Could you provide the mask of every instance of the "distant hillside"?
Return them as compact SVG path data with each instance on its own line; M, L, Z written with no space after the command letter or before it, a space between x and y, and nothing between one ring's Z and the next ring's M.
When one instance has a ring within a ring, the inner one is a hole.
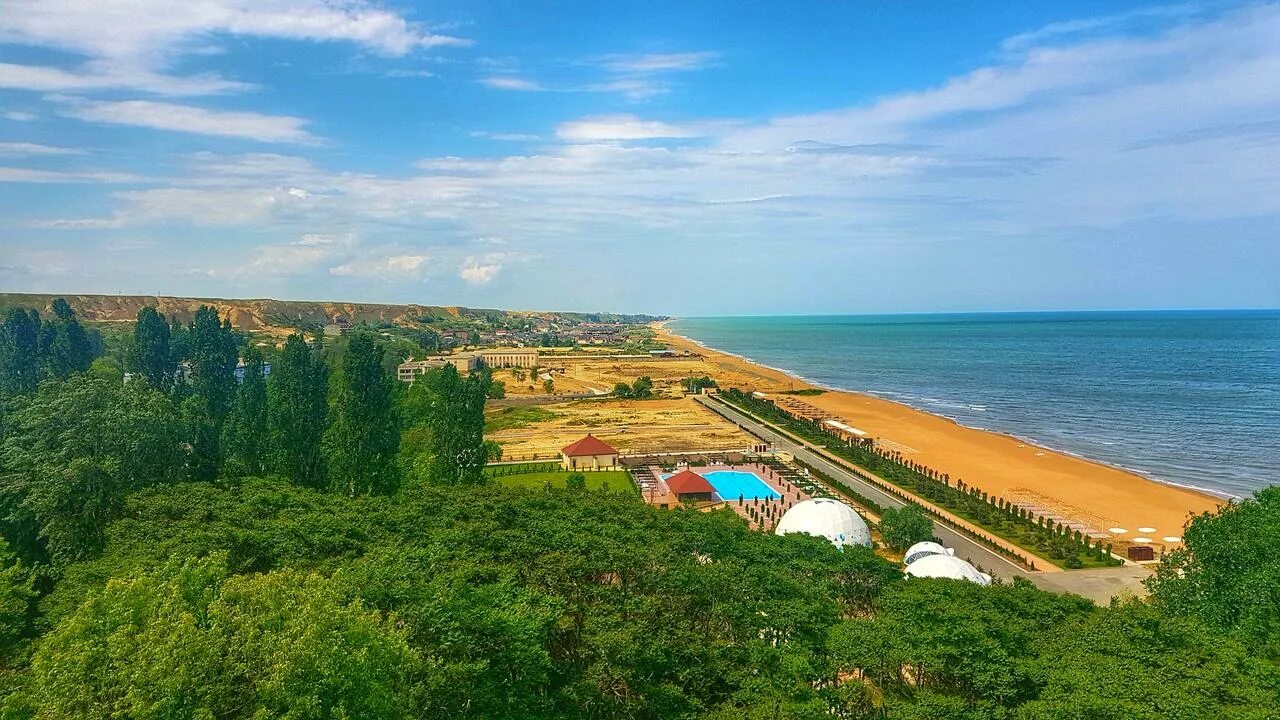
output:
M604 313L589 313L514 311L430 305L292 301L288 300L200 298L156 296L0 293L0 310L18 306L48 311L50 303L57 297L64 297L82 318L96 322L133 321L141 307L152 304L167 316L187 323L202 304L216 307L221 316L230 317L233 326L242 330L264 330L328 324L342 318L352 323L372 323L387 322L399 325L477 321L503 326L525 318L569 325L580 323L642 323L665 319L657 316Z

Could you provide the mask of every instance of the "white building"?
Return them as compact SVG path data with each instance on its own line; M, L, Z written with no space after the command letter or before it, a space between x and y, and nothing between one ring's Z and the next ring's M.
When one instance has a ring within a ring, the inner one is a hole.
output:
M917 560L933 555L953 555L954 551L932 541L923 541L913 545L908 549L904 555L904 564L909 565Z
M991 576L980 572L969 563L952 555L931 555L919 559L908 565L905 570L905 574L909 577L964 580L985 586L991 583Z
M872 546L870 531L865 521L850 506L830 498L814 498L798 503L785 512L775 528L775 534L802 533L825 538L840 548L849 545Z

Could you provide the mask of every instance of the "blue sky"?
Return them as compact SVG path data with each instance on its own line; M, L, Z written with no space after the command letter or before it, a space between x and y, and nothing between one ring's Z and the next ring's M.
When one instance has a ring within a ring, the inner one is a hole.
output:
M695 314L1280 306L1280 5L1272 3L552 3L386 3L345 0L190 0L179 14L159 0L6 0L0 19L0 287L5 290L295 298Z

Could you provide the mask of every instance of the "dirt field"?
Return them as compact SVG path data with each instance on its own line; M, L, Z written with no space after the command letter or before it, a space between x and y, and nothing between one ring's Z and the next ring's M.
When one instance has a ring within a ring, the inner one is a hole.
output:
M746 448L752 444L753 437L689 399L665 399L641 400L586 400L537 406L533 408L512 407L491 409L487 413L486 437L502 444L505 458L521 458L534 455L549 456L556 454L560 448L590 433L604 440L623 452L662 452Z
M648 361L644 360L592 359L558 359L549 356L541 359L540 374L549 373L553 381L555 393L603 393L612 391L616 383L623 382L630 384L640 377L648 375L653 381L655 395L674 398L681 397L681 380L691 376L724 376L723 371L712 363L698 358ZM500 369L494 371L494 379L502 381L505 385L507 394L512 396L544 394L542 378L532 382L526 370L522 370L524 380L518 380L512 369Z

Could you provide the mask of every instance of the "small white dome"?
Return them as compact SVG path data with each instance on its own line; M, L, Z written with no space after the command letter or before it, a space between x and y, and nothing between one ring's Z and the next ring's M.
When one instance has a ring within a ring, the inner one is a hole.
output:
M939 544L931 541L923 541L915 544L910 547L904 555L904 564L908 565L922 558L933 555L953 555L954 551L950 550Z
M906 567L905 574L912 577L964 580L986 586L991 583L991 576L980 572L969 563L962 559L949 555L930 555L917 560Z
M851 545L872 546L870 531L866 523L851 507L831 498L813 498L797 504L786 511L775 528L775 534L802 533L826 538L837 547Z

